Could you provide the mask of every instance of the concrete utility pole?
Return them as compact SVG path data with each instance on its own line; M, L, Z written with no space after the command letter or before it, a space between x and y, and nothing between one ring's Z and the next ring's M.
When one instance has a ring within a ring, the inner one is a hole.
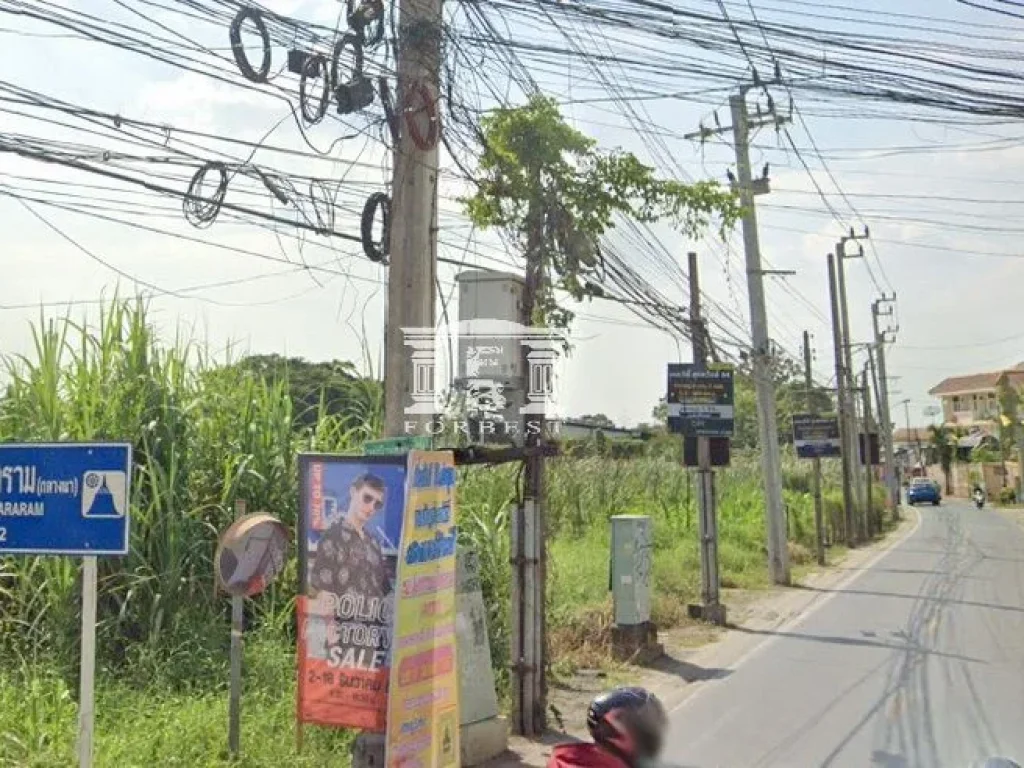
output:
M860 477L861 464L859 453L859 432L856 413L857 409L853 395L855 387L855 377L852 361L852 343L850 328L845 276L845 260L849 258L859 258L863 256L863 249L859 248L857 254L846 255L846 243L868 238L869 233L866 227L863 235L855 235L851 229L850 234L842 236L836 246L837 285L839 294L844 372L846 377L845 388L847 399L845 414L849 422L849 433L851 437L851 477L853 481L854 497L857 503L857 517L861 518L866 508L866 500L862 498L861 486L855 480Z
M842 462L844 513L844 541L849 548L855 546L856 540L853 521L854 507L852 461L854 450L851 445L850 421L848 417L849 399L846 391L845 360L843 349L836 258L834 254L829 253L827 257L831 308L837 390L837 401L842 449Z
M385 428L387 436L399 437L407 434L406 421L416 421L416 434L423 435L432 416L411 417L404 414L415 388L413 361L404 343L403 328L428 328L434 326L437 243L437 215L438 149L440 134L438 97L442 30L442 0L400 0L398 4L399 23L397 60L397 85L399 140L394 156L393 188L390 217L390 240L388 298L385 357Z
M875 362L875 351L873 346L868 347L869 358L870 380L874 390L875 398L875 403L881 414L883 408L880 383ZM891 488L888 480L895 475L895 466L885 466L885 448L886 442L883 436L879 436L883 455L883 485L888 499ZM893 521L898 521L898 502L892 499ZM876 429L880 431L884 429L886 420L883 416L881 421L875 420ZM883 509L878 510L877 519L877 526L880 531Z
M749 151L751 122L748 115L745 97L746 88L741 88L740 93L730 97L731 114L741 204L745 212L742 223L747 272L753 346L752 359L758 406L759 435L766 502L766 526L770 576L775 584L789 584L791 579L788 555L786 518L782 498L781 464L777 422L775 392L769 369L770 351L762 267L754 197L757 193L752 178ZM779 119L773 112L769 121L755 121L752 126L779 125Z
M900 501L893 440L894 427L890 410L885 346L890 340L886 338L887 332L879 327L879 317L893 315L891 306L886 312L881 309L881 304L895 302L895 293L890 297L883 297L872 304L872 314L878 367L876 389L879 400L879 412L882 435L885 466L885 478L894 519L898 521Z
M816 537L816 557L818 565L825 565L824 530L823 505L821 487L821 460L816 455L812 460L812 469L813 475L812 489L814 501L814 514ZM812 357L809 331L803 331L803 345L805 376L805 385L807 392L807 403L809 412L813 414L817 413L814 402L813 379L811 361Z
M774 388L770 375L769 365L771 353L766 314L765 297L754 196L770 192L766 166L764 175L756 180L752 179L749 144L751 130L767 126L777 127L791 121L790 116L780 117L771 102L767 112L760 111L752 118L748 113L745 94L750 90L782 83L781 77L777 73L775 79L742 85L738 94L730 97L732 126L710 129L702 126L698 132L687 134L685 138L706 138L732 130L738 178L733 179L733 187L739 194L744 214L742 221L751 320L752 344L751 358L758 408L759 442L766 503L766 524L769 571L774 584L789 584L791 579L787 543L787 527L782 498L781 464Z
M873 468L871 457L871 449L870 436L872 429L871 392L867 366L862 372L862 386L864 417L864 457L866 484L865 528L867 537L872 537L877 530L874 510L872 482Z
M710 437L697 436L698 475L699 535L701 546L701 582L702 620L719 625L725 625L725 607L720 602L720 589L718 551L718 538L714 484L714 471L712 467ZM690 328L694 364L702 368L706 367L708 355L707 342L708 337L701 316L701 304L697 254L691 251L688 255L690 299Z
M905 414L905 422L907 434L907 440L910 440L911 421L910 420L909 405L911 401L908 397L897 404L904 406ZM917 455L916 460L920 462L921 461L920 448L920 441L917 435L917 431L915 428L915 441L917 444Z
M412 356L406 349L403 328L434 328L437 260L437 193L440 133L438 98L442 32L442 0L398 0L397 83L398 142L394 152L393 188L390 215L388 298L384 370L385 432L390 438L408 435L407 422L412 422L415 435L425 435L433 414L409 415L405 413L416 387ZM363 732L353 741L352 768L378 768L385 764L385 734Z
M780 126L790 121L790 117L780 117L770 103L767 113L759 111L756 116L749 116L746 101L747 91L781 83L779 75L769 82L759 81L741 86L739 93L730 97L733 136L738 178L733 179L733 187L739 194L744 214L742 221L751 320L752 342L751 359L758 406L759 439L766 503L766 524L769 571L774 584L790 584L790 572L787 544L787 529L782 497L781 464L774 388L770 375L769 365L771 353L767 322L763 276L754 197L770 191L766 166L764 175L755 181L752 177L749 150L750 131L765 126ZM730 131L729 127L706 128L702 125L698 132L688 134L685 138L705 138Z

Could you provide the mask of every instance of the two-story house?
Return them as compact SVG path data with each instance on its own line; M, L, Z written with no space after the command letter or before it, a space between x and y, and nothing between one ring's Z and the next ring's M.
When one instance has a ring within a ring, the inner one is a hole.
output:
M930 395L941 398L943 421L946 425L969 428L974 427L989 429L995 428L1000 416L999 393L999 381L1005 376L1011 385L1018 388L1024 387L1024 362L1015 367L986 373L981 373L947 378L929 391Z

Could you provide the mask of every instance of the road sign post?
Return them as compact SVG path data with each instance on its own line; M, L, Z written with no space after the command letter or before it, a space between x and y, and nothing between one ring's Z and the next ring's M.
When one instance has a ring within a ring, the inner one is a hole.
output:
M699 519L698 531L701 545L701 603L688 606L690 616L724 626L726 619L725 607L720 603L717 523L715 513L714 482L710 438L730 438L734 430L734 372L731 366L707 365L704 329L701 323L699 304L699 292L696 286L696 255L690 254L691 322L694 334L694 364L669 364L668 369L668 389L666 398L669 430L697 440Z
M734 431L734 371L730 365L669 364L667 402L669 431L699 437L731 437Z
M94 724L95 654L97 587L97 557L89 555L83 558L82 609L82 621L78 733L78 752L80 768L89 768L92 764Z
M0 555L82 556L82 624L78 737L77 749L80 768L89 768L92 764L94 720L95 640L97 593L97 556L127 555L129 544L129 510L131 467L131 445L116 443L58 443L54 444L0 444Z

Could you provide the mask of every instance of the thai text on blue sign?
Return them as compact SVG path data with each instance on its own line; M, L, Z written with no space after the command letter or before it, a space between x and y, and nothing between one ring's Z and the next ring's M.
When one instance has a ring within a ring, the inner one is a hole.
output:
M734 431L734 372L731 366L699 366L695 364L668 364L667 399L669 431L691 436L730 437Z
M817 458L838 457L842 454L839 423L836 415L817 415L805 414L794 414L792 418L793 425L794 447L799 458Z
M131 448L128 444L96 443L0 445L0 554L79 555L127 555L129 544L129 515Z

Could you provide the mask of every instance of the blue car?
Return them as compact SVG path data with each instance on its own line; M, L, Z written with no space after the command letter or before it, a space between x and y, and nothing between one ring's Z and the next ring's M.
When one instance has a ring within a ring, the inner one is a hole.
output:
M941 500L941 491L938 483L932 480L924 478L916 478L911 483L907 492L907 498L908 504L913 505L920 503L930 503L936 506L940 504Z

